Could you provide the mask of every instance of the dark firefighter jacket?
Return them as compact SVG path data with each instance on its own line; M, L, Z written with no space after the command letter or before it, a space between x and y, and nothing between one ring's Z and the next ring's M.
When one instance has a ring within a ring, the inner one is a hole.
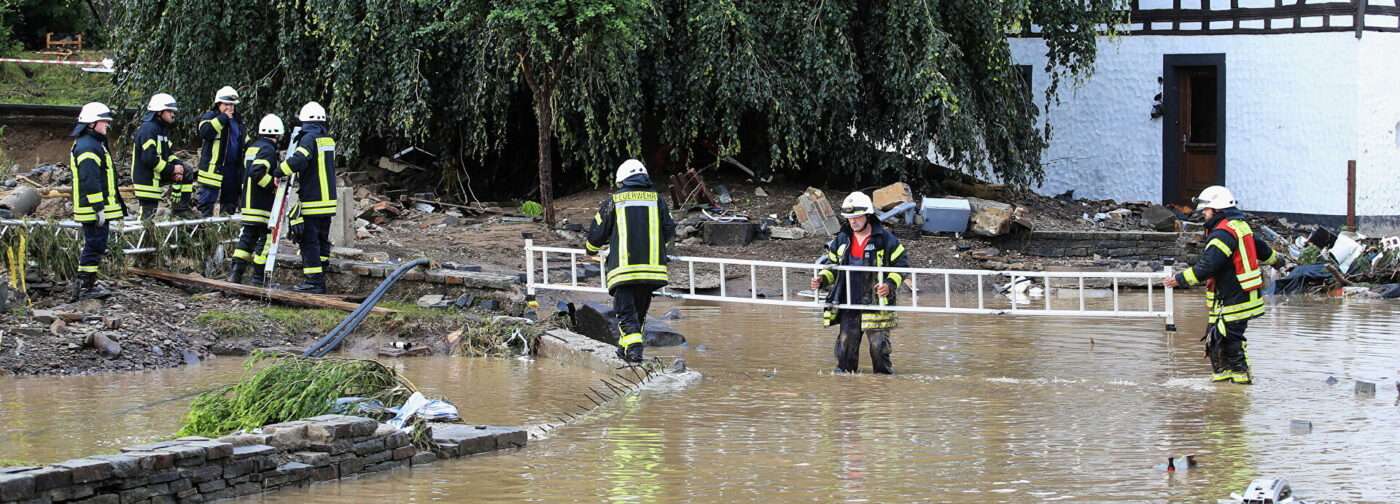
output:
M1176 275L1176 281L1185 287L1207 282L1207 301L1210 306L1209 322L1214 323L1222 317L1227 323L1251 319L1264 314L1265 308L1262 296L1262 274L1259 268L1260 264L1276 264L1280 258L1264 240L1255 235L1245 221L1243 211L1233 208L1223 210L1206 223L1206 245L1200 260L1196 264ZM1255 255L1250 257L1251 248Z
M165 125L158 119L154 117L155 113L148 113L143 118L143 122L136 131L133 144L133 158L132 167L133 187L136 197L143 199L158 199L162 197L160 185L163 173L174 165L185 166L186 175L191 173L189 167L175 156L172 144L168 137ZM178 184L189 184L190 180L183 180Z
M202 143L199 166L198 181L206 187L222 187L224 178L228 176L241 177L242 160L237 156L241 141L242 123L242 115L235 113L232 119L215 109L207 111L199 118L197 131Z
M265 224L269 222L277 188L273 181L278 160L277 145L270 139L263 136L253 141L246 150L243 157L246 179L244 183L243 220L244 224L255 223Z
M615 287L626 285L651 285L662 286L668 283L667 262L665 246L674 236L675 224L670 215L665 199L652 188L650 178L640 173L624 180L622 186L602 203L589 229L586 246L590 254L597 253L605 244L611 248L606 261L607 287L611 293Z
M80 222L96 222L99 211L106 219L113 220L124 217L125 211L120 201L114 167L107 144L107 136L88 128L79 133L73 144L70 156L70 164L74 186L72 193L74 220Z
M335 152L335 142L322 122L307 122L302 127L300 138L296 142L296 147L288 153L286 159L278 166L285 177L296 173L299 178L298 195L300 202L298 207L304 217L330 217L336 213Z
M904 247L895 236L886 229L873 214L867 217L872 233L864 246L863 266L890 267L894 270L879 273L871 272L856 272L850 283L860 291L851 294L850 304L873 305L894 304L898 289L903 281L904 275L896 270L911 267ZM847 271L822 270L819 275L824 286L831 286L826 298L827 307L823 313L823 324L830 326L839 323L840 311L829 305L847 304ZM853 257L851 248L853 231L848 222L843 222L841 230L826 246L826 253L816 261L819 265L851 265ZM862 329L870 330L894 328L897 324L896 314L891 311L862 311L861 316ZM879 299L875 292L875 287L880 281L891 286L890 295L884 299Z

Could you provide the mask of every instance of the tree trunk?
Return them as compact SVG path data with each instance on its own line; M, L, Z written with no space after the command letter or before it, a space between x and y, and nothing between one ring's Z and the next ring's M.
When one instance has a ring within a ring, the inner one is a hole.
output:
M540 203L543 208L544 221L552 227L556 222L552 191L552 154L551 149L553 112L552 107L550 90L542 86L535 94L537 117L538 151L538 172L540 184Z

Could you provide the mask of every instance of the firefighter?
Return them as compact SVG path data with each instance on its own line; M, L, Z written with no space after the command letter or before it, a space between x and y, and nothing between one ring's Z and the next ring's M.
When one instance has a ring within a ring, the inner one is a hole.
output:
M177 199L175 214L181 217L194 217L189 205L193 190L193 170L175 156L173 147L166 131L173 122L178 107L174 97L165 93L158 93L151 97L141 124L135 133L132 168L133 188L141 207L140 218L146 221L153 218L159 203L163 199L162 186L169 185Z
M104 298L112 293L95 283L98 266L107 249L109 234L108 221L124 218L126 211L120 200L114 165L111 158L107 134L112 120L111 110L102 103L92 102L83 106L72 134L76 138L71 149L70 166L73 182L73 219L82 225L84 241L78 264L73 299Z
M268 114L260 120L256 137L247 148L242 158L244 163L243 171L246 175L242 208L242 230L233 254L233 265L227 281L240 284L249 262L253 264L251 284L260 287L265 285L264 268L267 258L268 228L277 188L274 178L279 175L276 169L279 162L277 143L284 132L283 122L275 114Z
M897 291L904 279L903 274L896 271L880 272L849 272L824 269L809 282L814 290L827 286L831 287L826 297L827 308L823 312L824 326L839 325L839 331L835 346L836 372L857 372L859 365L859 353L862 334L867 338L873 367L875 373L892 374L890 331L898 323L893 311L837 309L832 305L845 304L880 306L893 304ZM864 266L910 268L910 262L904 247L894 235L888 231L874 215L872 199L862 192L853 192L845 199L841 208L841 216L846 220L839 233L826 246L826 253L817 260L818 264L838 266Z
M1165 287L1193 286L1205 281L1207 301L1209 305L1207 331L1205 337L1207 355L1213 367L1212 382L1230 381L1237 384L1252 384L1252 376L1247 357L1245 332L1249 320L1265 314L1262 292L1263 280L1260 264L1282 265L1281 257L1273 251L1265 241L1253 233L1230 190L1222 186L1210 186L1194 199L1205 218L1206 245L1199 262L1162 282Z
M205 218L213 215L215 202L219 203L221 215L232 215L239 210L244 178L242 173L243 161L238 155L242 151L242 144L244 136L242 116L236 112L239 96L233 87L225 86L216 92L212 107L199 118L198 134L202 141L198 178L201 188L197 209Z
M298 175L298 204L294 211L301 222L292 222L300 227L298 242L303 262L304 283L293 288L297 292L320 294L326 293L324 267L329 260L331 245L329 238L330 222L336 211L335 141L329 134L325 109L315 101L304 104L297 117L302 123L300 137L294 141L296 147L287 153L287 158L278 166L283 176Z
M618 317L619 340L618 357L630 362L641 362L643 358L643 330L652 292L668 283L666 244L674 237L675 227L664 198L654 189L645 166L637 159L628 159L619 166L615 179L618 189L603 202L590 227L586 242L586 250L589 255L597 255L604 245L610 247L606 259L607 286L613 299L613 312Z

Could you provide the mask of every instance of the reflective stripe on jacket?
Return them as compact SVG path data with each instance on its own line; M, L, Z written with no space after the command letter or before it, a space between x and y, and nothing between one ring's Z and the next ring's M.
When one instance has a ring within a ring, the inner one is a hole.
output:
M278 158L277 148L273 141L265 137L254 140L246 150L243 157L245 178L244 184L243 223L265 223L269 222L277 188L274 179Z
M323 123L311 122L303 125L302 134L296 145L279 167L284 176L298 174L298 194L302 215L309 217L328 217L336 213L335 152L335 140L330 137Z
M162 176L166 169L173 165L185 166L185 163L175 156L173 147L163 123L152 115L148 114L149 119L143 121L135 133L133 144L132 170L133 186L136 197L144 199L158 199L162 197L160 183Z
M1209 223L1205 249L1199 262L1175 276L1179 284L1190 286L1207 283L1207 297L1211 307L1208 317L1212 323L1220 319L1229 322L1251 319L1265 314L1260 264L1276 264L1280 258L1267 243L1254 234L1243 218L1243 213L1236 209L1227 209Z
M235 132L241 130L241 115L235 114L232 119L216 110L206 111L199 119L197 132L202 141L197 181L204 185L212 187L221 187L225 176L241 177L241 159L229 149L236 149L241 139L236 137L230 138Z

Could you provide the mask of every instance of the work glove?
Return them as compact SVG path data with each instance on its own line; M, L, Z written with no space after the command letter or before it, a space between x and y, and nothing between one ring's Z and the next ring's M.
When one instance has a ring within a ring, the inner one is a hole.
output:
M96 222L97 226L101 227L106 226L107 222L105 215L105 209L97 209Z

